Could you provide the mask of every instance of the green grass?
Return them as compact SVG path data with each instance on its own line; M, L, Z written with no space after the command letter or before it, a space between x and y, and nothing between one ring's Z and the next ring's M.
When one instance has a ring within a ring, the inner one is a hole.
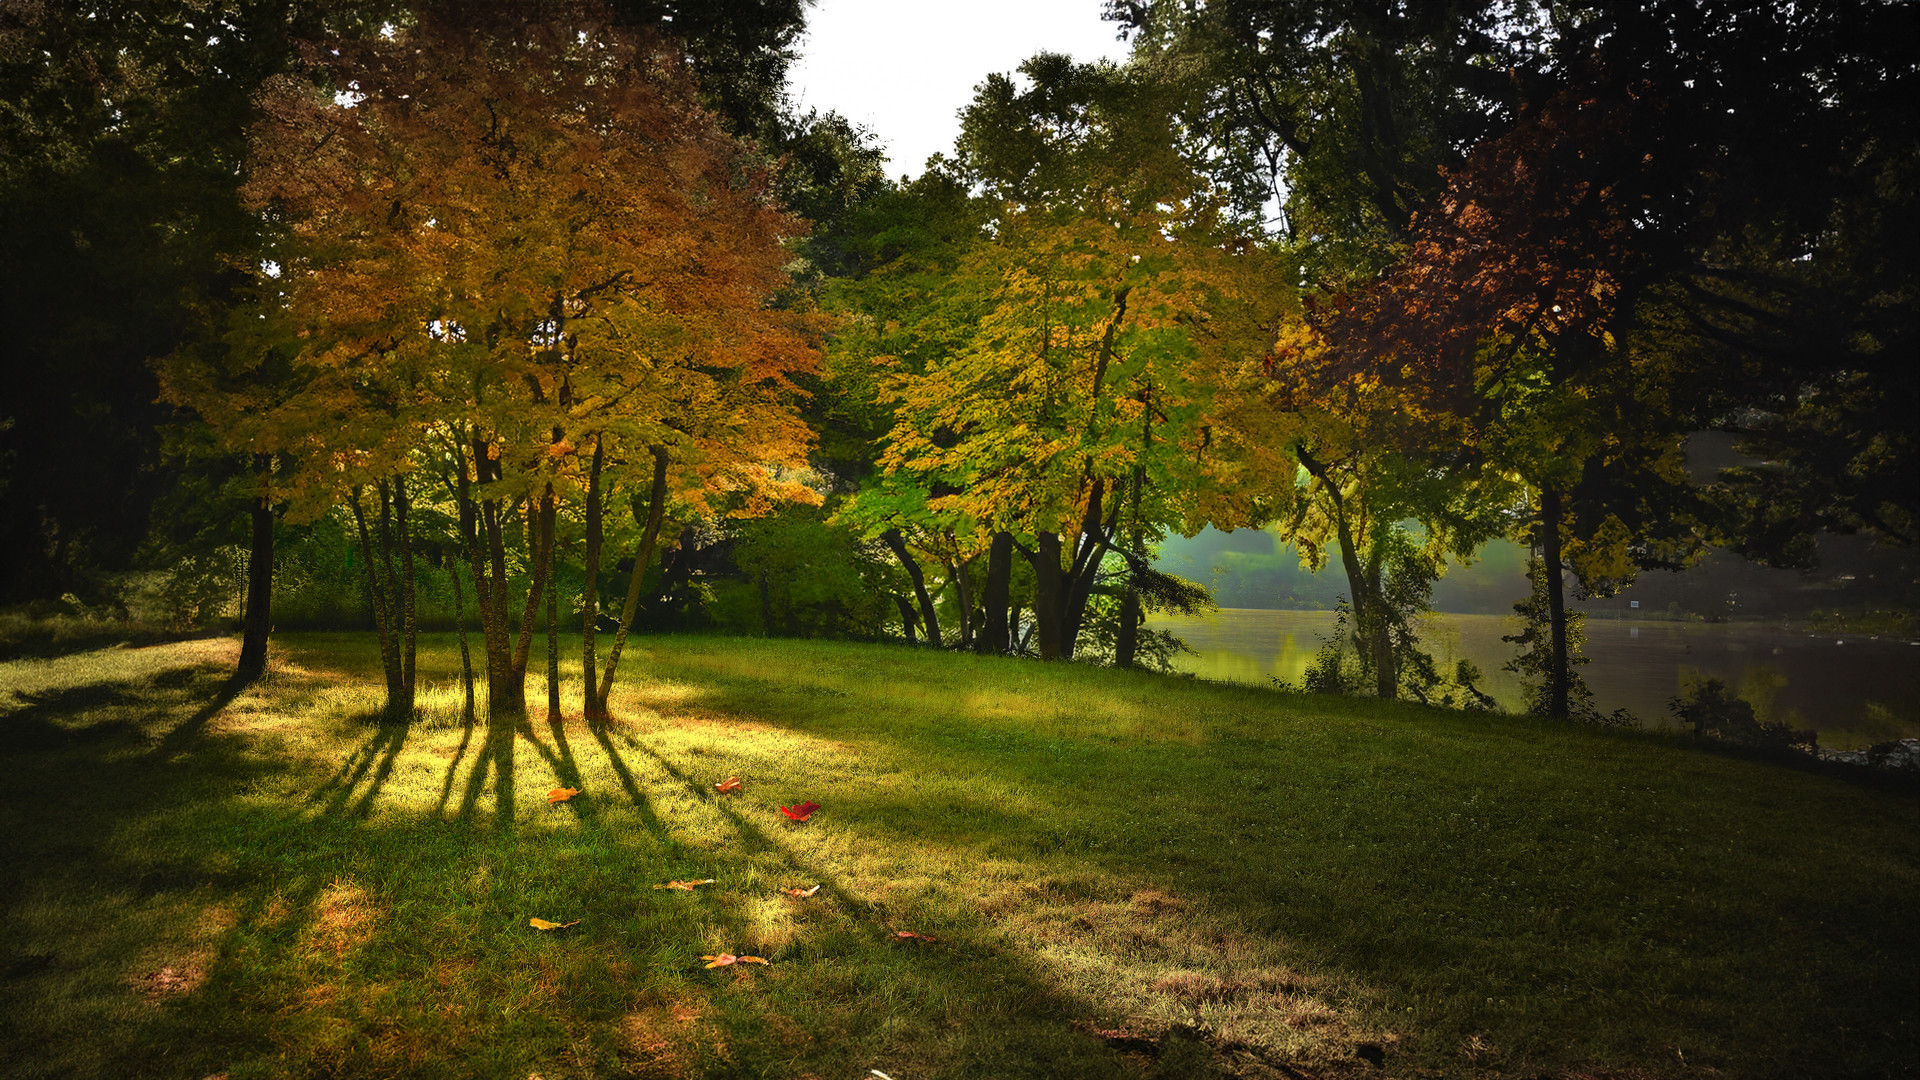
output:
M1347 1076L1899 1077L1918 1073L1915 898L1920 892L1920 818L1912 793L1697 752L1663 739L1095 669L857 645L706 638L639 639L608 727L545 720L541 680L529 680L534 719L514 727L461 723L451 638L425 642L423 716L411 726L381 726L373 644L364 635L283 636L269 678L235 695L223 682L235 644L210 640L0 664L0 1074L11 1077L867 1077ZM703 970L699 956L724 951L770 957L771 967ZM808 825L790 824L776 808L810 798L824 807ZM669 879L717 878L696 893L652 889ZM549 935L527 928L532 916L581 924ZM550 809L544 793L563 784L586 794ZM721 798L710 785L735 773L746 792ZM932 945L890 939L903 928L939 937ZM818 884L816 897L793 901L777 889Z

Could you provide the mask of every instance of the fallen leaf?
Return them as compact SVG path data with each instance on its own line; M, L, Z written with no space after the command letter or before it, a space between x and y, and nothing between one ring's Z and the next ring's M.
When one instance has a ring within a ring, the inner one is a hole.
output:
M782 813L796 822L806 822L813 812L820 808L818 804L808 801L792 807L779 807Z
M575 796L581 793L580 789L574 788L555 788L548 793L547 798L550 805L567 802Z
M766 959L754 956L723 954L716 955L702 955L702 960L710 961L704 966L709 969L733 965L737 963L748 963L765 965L769 963Z
M543 931L562 930L577 925L580 920L562 923L553 922L535 917L529 919L529 924L532 928Z
M664 884L657 884L651 887L656 890L665 889L675 889L687 891L693 891L697 886L715 883L715 879L702 879L704 880L671 881Z
M742 782L738 776L733 776L722 782L715 784L716 791L722 794L740 792L742 788Z
M799 898L805 898L810 897L817 893L821 887L818 883L810 888L803 889L799 888L786 888L781 891L792 897Z
M917 940L930 943L939 941L938 938L908 930L895 931L893 936L899 940Z

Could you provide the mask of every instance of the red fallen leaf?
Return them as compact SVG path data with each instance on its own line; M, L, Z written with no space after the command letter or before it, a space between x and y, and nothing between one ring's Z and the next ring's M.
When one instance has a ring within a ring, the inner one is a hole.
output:
M810 888L803 889L799 888L786 888L781 890L787 895L797 898L805 898L810 897L817 893L821 887L818 883Z
M738 956L723 953L718 955L703 955L701 959L709 961L704 968L711 969L733 965L737 963L748 963L765 965L769 963L766 959L754 956Z
M581 793L580 789L574 788L555 788L548 793L547 798L550 805L567 802L575 796Z
M815 803L808 801L792 807L779 807L782 813L796 822L806 822L813 812L817 811L820 807Z
M893 937L898 940L917 940L930 943L937 942L938 938L908 930L903 930L894 932Z
M676 880L663 884L657 884L651 887L656 890L665 889L674 889L692 892L698 886L715 883L715 879L704 879L702 880Z
M742 781L736 776L714 785L717 792L723 794L740 792L742 788Z

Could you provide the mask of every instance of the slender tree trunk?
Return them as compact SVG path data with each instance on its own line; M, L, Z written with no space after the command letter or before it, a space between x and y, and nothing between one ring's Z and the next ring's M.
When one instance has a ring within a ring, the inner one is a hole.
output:
M551 512L546 515L545 525L546 593L547 716L549 723L558 723L561 718L558 624L557 579L555 568L557 543L554 534L556 523Z
M1355 622L1355 644L1362 657L1367 658L1374 670L1377 696L1390 700L1397 698L1397 678L1393 670L1390 642L1387 638L1385 614L1377 588L1362 564L1344 496L1327 468L1304 447L1296 447L1296 454L1302 466L1321 483L1333 505L1336 530L1343 567L1347 577Z
M1563 513L1561 495L1557 489L1543 487L1541 493L1541 535L1544 582L1547 594L1551 640L1551 656L1549 674L1549 717L1566 720L1570 714L1570 684L1566 613L1564 599L1561 543L1559 533Z
M382 653L388 687L389 707L402 694L401 647L400 640L404 618L400 610L401 592L394 560L393 515L392 495L387 481L383 479L376 486L380 501L380 513L376 535L385 584L385 612L390 623L382 636Z
M903 634L907 645L917 645L916 624L917 620L912 605L905 597L895 594L893 598L898 606L902 621Z
M456 603L456 628L460 652L464 693L463 718L470 723L474 719L476 710L474 673L465 618L463 589L457 560L448 560L448 567Z
M962 560L957 564L948 561L946 565L948 577L957 587L961 623L958 648L964 650L972 647L974 637L977 632L973 618L973 595L968 568L970 560Z
M583 715L590 723L601 719L601 710L597 708L597 621L600 609L598 578L603 541L604 520L600 485L604 461L603 439L596 433L594 452L591 459L585 505L584 579L582 591L582 625Z
M401 554L400 602L402 619L400 669L401 698L390 707L390 715L395 719L411 719L416 702L417 644L418 623L417 612L416 568L411 540L411 497L407 490L405 475L393 477L394 503L399 546Z
M880 537L900 561L911 579L920 606L928 644L935 648L943 647L941 631L935 606L925 584L921 567L912 557L905 545L903 536L898 529L888 529Z
M640 546L635 555L633 571L612 647L597 692L589 684L588 692L592 697L592 719L601 720L607 718L607 704L624 645L630 633L647 567L651 562L664 514L669 456L666 446L656 445L649 448L654 460L654 471L649 499L649 507ZM683 543L690 543L692 530L690 525L683 534Z
M243 621L243 642L237 670L238 678L250 681L260 676L266 669L268 640L271 630L271 605L274 570L274 513L270 490L272 455L256 454L252 460L259 491L250 509L251 537L248 567L248 586Z
M1010 532L996 531L992 537L988 554L988 565L983 602L985 631L976 637L976 650L981 653L1004 654L1011 651L1012 641L1009 619L1009 599L1013 552L1013 538Z
M522 681L529 662L540 603L545 591L548 571L551 564L554 520L557 502L550 482L545 487L539 501L529 500L526 506L526 534L533 574L522 613L513 658L514 668Z
M1374 672L1376 693L1381 698L1390 700L1396 697L1397 686L1391 670L1390 654L1383 660L1382 651L1391 647L1385 640L1385 627L1371 579L1359 553L1352 529L1342 508L1336 503L1335 523L1344 571L1348 579L1355 621L1355 645Z
M1130 586L1123 591L1116 647L1115 663L1118 668L1134 668L1138 642L1138 633L1143 614L1138 591Z
M378 643L388 684L389 696L395 690L394 667L392 663L393 645L391 638L392 621L387 606L387 597L381 586L377 563L376 551L360 499L361 488L356 486L349 490L349 506L355 521L366 575L366 584L373 612Z
M387 688L384 716L393 721L410 719L414 706L414 660L417 630L411 549L409 505L401 478L379 481L380 513L376 532L369 529L357 486L350 491L349 505L355 520L363 556L367 566L367 584L372 599ZM396 545L401 548L401 565L396 567L393 556Z

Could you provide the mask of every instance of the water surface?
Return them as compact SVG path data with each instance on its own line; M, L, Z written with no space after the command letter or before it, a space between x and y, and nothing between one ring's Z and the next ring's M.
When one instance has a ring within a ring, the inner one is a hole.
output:
M1762 720L1781 720L1820 732L1822 745L1843 748L1895 738L1920 736L1920 642L1897 638L1805 633L1765 624L1588 619L1585 653L1590 662L1580 669L1603 713L1623 707L1650 724L1672 723L1668 702L1700 677L1718 677L1752 703ZM1205 678L1264 683L1272 677L1297 684L1335 623L1332 612L1224 608L1202 617L1159 616L1148 625L1175 632L1199 653L1181 657L1176 666ZM1459 658L1471 660L1484 675L1480 687L1508 710L1519 710L1524 689L1518 676L1503 669L1515 650L1501 636L1516 633L1520 622L1513 616L1441 614L1425 620L1422 640L1447 672Z

